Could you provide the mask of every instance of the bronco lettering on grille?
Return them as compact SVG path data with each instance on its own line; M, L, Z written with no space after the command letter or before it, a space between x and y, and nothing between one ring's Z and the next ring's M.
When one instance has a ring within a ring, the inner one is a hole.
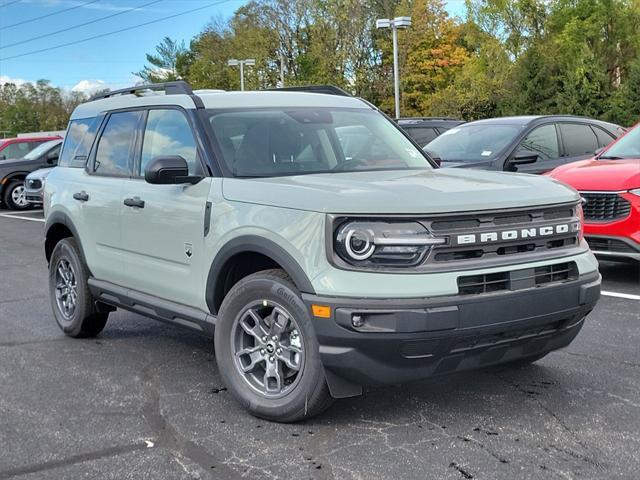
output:
M497 231L484 232L479 234L468 234L456 235L454 245L468 245L479 244L503 241L512 241L531 238L560 235L571 233L577 233L580 229L580 222L573 222L554 225Z

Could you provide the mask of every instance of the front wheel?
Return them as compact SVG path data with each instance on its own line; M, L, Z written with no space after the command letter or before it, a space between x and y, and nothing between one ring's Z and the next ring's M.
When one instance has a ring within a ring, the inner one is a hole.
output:
M12 210L24 210L30 207L30 203L27 201L24 181L20 180L16 180L9 183L4 192L3 201L6 207Z
M226 296L220 309L215 332L215 351L219 370L230 392L255 416L281 422L292 422L317 415L330 406L332 401L326 382L319 354L319 348L308 311L295 285L282 270L269 270L250 275L238 282Z

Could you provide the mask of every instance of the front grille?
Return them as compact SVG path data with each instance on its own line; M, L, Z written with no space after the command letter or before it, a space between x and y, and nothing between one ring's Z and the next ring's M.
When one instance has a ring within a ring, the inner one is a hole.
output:
M591 249L595 251L602 251L622 253L639 253L629 245L621 240L597 237L585 237Z
M586 202L583 207L585 220L598 221L606 221L618 219L628 216L631 210L631 204L617 193L580 193Z
M474 295L492 293L503 291L512 291L542 286L550 284L574 280L578 279L578 271L575 262L561 263L526 269L486 274L464 276L458 277L458 287L460 295Z
M435 219L427 225L435 236L444 236L453 239L460 235L473 234L479 239L483 233L489 232L514 231L519 232L525 229L532 229L537 227L564 224L576 225L578 220L575 204L555 207L539 208L508 212L491 212L457 216L452 218ZM555 233L549 236L539 235L511 240L500 239L495 241L477 242L470 244L456 244L451 241L443 245L434 247L427 261L428 263L444 265L453 261L461 263L487 260L492 257L496 261L502 260L506 263L511 256L534 255L552 250L573 247L579 244L577 231L573 229L563 233Z
M37 189L41 188L42 184L40 180L36 179L28 179L27 182L27 187L31 189Z

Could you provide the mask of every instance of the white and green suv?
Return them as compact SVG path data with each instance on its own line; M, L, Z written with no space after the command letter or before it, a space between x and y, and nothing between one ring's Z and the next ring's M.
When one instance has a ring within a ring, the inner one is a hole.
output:
M321 412L336 398L359 395L365 386L390 384L503 363L528 363L572 342L599 298L600 280L596 261L582 237L580 196L552 179L524 175L439 168L391 121L364 100L338 94L292 91L232 92L192 91L186 83L174 82L107 93L75 108L57 168L49 176L45 185L46 257L50 266L50 293L55 319L63 331L72 337L93 336L103 329L110 311L121 308L200 331L213 337L218 368L230 392L254 415L278 421L295 421Z

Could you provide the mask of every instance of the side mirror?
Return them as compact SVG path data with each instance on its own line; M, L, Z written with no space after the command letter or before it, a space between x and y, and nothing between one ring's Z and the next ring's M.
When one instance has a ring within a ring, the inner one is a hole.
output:
M515 154L509 161L510 165L518 165L535 163L539 157L539 153L529 150L524 149L522 150L518 150Z
M152 159L145 170L145 181L151 184L196 184L203 178L196 176L189 176L188 165L185 159L179 155L173 156L159 156Z
M46 155L45 160L47 164L52 165L57 164L59 157L59 152L55 151L51 152L50 152Z

